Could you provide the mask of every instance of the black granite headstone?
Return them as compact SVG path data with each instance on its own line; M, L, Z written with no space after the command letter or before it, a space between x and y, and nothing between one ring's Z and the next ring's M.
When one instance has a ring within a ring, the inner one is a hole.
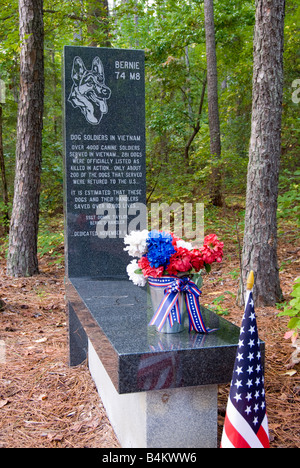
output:
M69 277L113 278L127 278L126 267L130 260L124 249L124 238L130 226L137 229L145 229L146 217L141 206L146 204L145 123L145 102L144 51L132 50L65 46L64 51L65 160L66 271Z

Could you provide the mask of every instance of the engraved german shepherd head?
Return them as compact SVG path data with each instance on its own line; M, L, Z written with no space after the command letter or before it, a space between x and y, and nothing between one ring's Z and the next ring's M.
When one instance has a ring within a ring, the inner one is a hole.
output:
M73 106L75 108L79 107L86 119L89 123L95 125L99 124L104 114L108 112L107 100L111 95L111 89L105 85L105 78L103 65L99 57L95 57L92 64L91 70L87 70L81 58L77 56L74 58L72 70L72 75L73 85L68 100Z

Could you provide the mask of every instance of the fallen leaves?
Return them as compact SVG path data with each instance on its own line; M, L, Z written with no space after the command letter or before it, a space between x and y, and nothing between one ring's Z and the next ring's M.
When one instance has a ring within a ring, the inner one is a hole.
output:
M86 429L91 430L95 430L98 426L99 428L100 419L96 417L90 420L88 420L78 421L72 424L70 428L73 431L78 433L82 431L86 431Z
M292 348L294 348L296 349L292 352L290 360L289 368L293 368L296 365L300 363L300 338L297 338L291 345Z
M18 376L16 380L11 374L9 380L0 379L0 395L4 396L0 401L0 440L3 441L5 447L32 447L79 447L120 447L109 422L87 368L84 364L75 368L69 368L67 363L53 360L47 357L40 361L35 361L35 356L29 356L25 364L13 367ZM4 371L6 376L10 366L6 365Z
M44 337L37 340L34 340L35 343L42 343L47 341L47 337Z
M64 288L64 271L53 268L47 273L43 273L36 277L22 279L5 277L5 270L0 268L1 297L5 297L6 307L1 313L0 346L0 406L0 446L9 448L72 447L93 447L97 448L108 447L120 447L106 414L86 364L73 368L68 367L68 346Z
M8 404L9 402L9 400L7 399L1 399L0 402L0 408L1 408Z
M285 375L292 376L296 374L297 372L296 370L292 369L290 370L289 370L282 375Z

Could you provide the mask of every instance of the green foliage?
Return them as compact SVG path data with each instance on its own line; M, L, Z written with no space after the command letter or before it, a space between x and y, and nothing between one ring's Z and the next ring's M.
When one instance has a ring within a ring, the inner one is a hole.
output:
M291 329L299 332L300 328L300 277L295 280L295 281L291 295L293 298L286 306L285 304L284 310L277 315L280 316L286 316L290 317L290 322L289 320L288 327Z
M7 211L9 215L10 209L10 203L8 207L7 207L1 199L0 202L0 225L3 229L4 230L9 227L9 219L7 219ZM0 232L1 235L3 233L1 232Z
M4 258L6 258L8 246L8 236L3 236L5 237L0 238L0 255Z
M300 227L300 170L296 170L295 172L291 172L287 170L284 170L280 177L279 191L278 202L278 217L285 219L290 218L294 219Z
M224 308L222 304L226 298L226 294L230 295L230 296L234 297L234 294L229 291L225 291L223 294L215 298L209 306L210 310L213 310L216 314L226 316L230 314L230 311L226 308Z
M63 266L64 262L64 233L63 220L61 216L54 218L42 218L39 225L38 242L38 254L41 259L45 256L50 260L48 265L55 264L59 266ZM8 234L0 239L0 255L6 258L8 246Z
M105 10L96 19L94 13L99 3L91 0L60 2L56 0L44 0L45 52L45 89L41 207L42 216L55 215L62 212L63 188L62 54L64 45L105 45L108 38L113 47L123 47L143 49L146 55L146 124L147 146L147 184L149 201L206 202L209 198L209 182L213 163L211 159L206 92L202 113L198 115L206 68L206 57L203 0L189 0L182 2L171 0L137 0L115 1L115 11L110 11L109 23L105 18ZM222 157L218 163L223 174L223 190L227 204L235 197L245 195L251 120L253 48L253 31L255 19L255 3L251 0L221 0L214 2L215 14L222 149ZM299 75L299 36L297 32L300 8L296 0L291 0L286 4L284 62L285 72L282 132L282 152L278 214L282 220L299 220L299 173L293 169L299 165L299 105L292 102L292 83ZM17 114L19 87L19 58L20 46L18 26L18 1L3 0L0 15L0 78L6 82L6 102L3 106L3 135L5 163L10 203L13 199ZM199 129L186 156L186 146L198 123ZM4 211L0 206L0 218Z
M49 222L45 222L43 219L40 224L38 238L38 254L40 258L44 257L46 255L51 258L49 264L63 265L64 261L64 232L63 227L61 222L53 227L49 226Z

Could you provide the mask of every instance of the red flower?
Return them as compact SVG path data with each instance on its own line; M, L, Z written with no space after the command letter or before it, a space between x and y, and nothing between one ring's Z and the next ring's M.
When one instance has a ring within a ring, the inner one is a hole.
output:
M197 272L204 268L204 263L202 251L198 249L193 249L191 252L191 264L194 270Z
M179 247L175 253L170 257L170 262L166 269L168 273L172 275L176 275L179 272L185 272L189 271L192 267L191 260L191 253L188 249L180 247Z
M157 268L151 267L149 260L145 257L144 256L138 261L138 265L142 270L144 277L155 277L155 278L163 276L164 268L165 267L161 266Z
M165 271L170 275L176 276L179 273L189 272L191 270L198 272L206 266L211 264L214 262L221 262L223 257L223 250L224 244L219 240L215 234L210 234L205 237L203 246L199 249L188 250L187 248L181 247L177 247L176 243L179 239L171 233L173 239L172 243L176 251L169 259L169 263L165 268L161 266L157 268L152 267L147 257L143 256L137 263L142 270L144 277L156 277L154 278L162 277Z
M215 234L210 234L205 237L203 247L201 248L202 256L203 254L203 259L205 263L210 264L214 262L214 261L219 262L223 261L222 260L224 243L219 241L219 240Z

